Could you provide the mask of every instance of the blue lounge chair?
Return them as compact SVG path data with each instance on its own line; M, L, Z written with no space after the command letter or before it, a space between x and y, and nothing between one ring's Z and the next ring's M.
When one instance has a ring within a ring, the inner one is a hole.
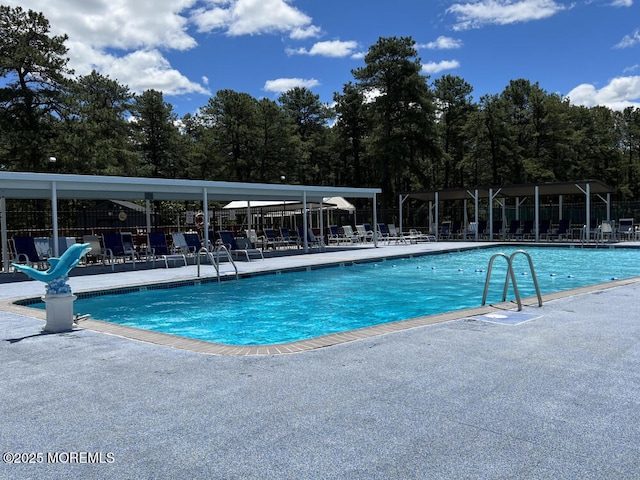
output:
M284 244L283 240L277 236L273 228L263 228L263 231L265 239L265 244L267 248L277 249L278 246L283 246Z
M186 232L183 234L186 242L189 248L194 254L199 252L203 247L203 245L197 232Z
M252 248L248 245L245 244L243 249L238 243L233 233L234 232L221 230L218 233L219 238L229 251L229 253L237 258L240 255L244 255L248 261L251 261L251 256L257 257L264 259L261 249Z
M105 233L103 236L103 243L105 251L113 260L121 258L123 263L126 263L127 258L131 258L133 269L135 269L136 254L134 249L130 247L125 248L122 235L119 233Z
M307 243L308 247L312 249L315 248L319 249L325 245L321 237L316 237L311 228L309 227L307 230ZM304 239L304 234L302 225L297 227L299 238ZM304 240L301 239L301 244L304 245Z
M151 232L148 234L149 248L155 267L155 260L159 259L163 261L165 265L165 269L169 267L169 261L175 262L178 261L184 263L184 266L187 266L186 256L181 253L171 253L164 232Z
M12 263L23 264L35 268L44 268L45 259L39 257L35 244L34 238L29 236L16 236L11 239L11 243L13 254L13 258Z
M293 246L300 247L300 243L299 239L291 236L290 230L286 227L280 227L280 236L285 246Z

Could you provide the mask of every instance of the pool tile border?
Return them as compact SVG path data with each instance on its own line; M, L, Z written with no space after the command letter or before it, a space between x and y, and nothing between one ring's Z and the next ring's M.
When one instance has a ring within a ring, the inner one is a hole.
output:
M359 340L456 320L460 320L501 310L512 310L516 308L515 302L501 303L404 320L395 321L372 326L288 343L252 346L241 346L222 344L127 326L88 318L79 320L79 324L71 331L89 330L153 344L210 355L245 356L275 355L305 352ZM474 249L495 247L495 244L477 246L455 247L445 250L429 251L412 254L387 255L383 257L365 258L352 261L341 261L301 266L287 267L243 273L239 277L244 278L299 271L308 271L341 266L345 267L404 258L418 257ZM217 282L218 277L203 277L174 281L141 283L133 286L109 287L98 290L86 290L73 293L80 298L155 289L166 289ZM542 295L543 303L562 298L601 291L610 288L640 283L640 276ZM0 302L0 309L23 316L46 320L46 311L28 306L41 302L41 297L31 296ZM523 306L537 308L537 297L530 297L521 300ZM235 274L227 274L220 277L220 281L235 280ZM573 248L575 245L552 245Z
M396 321L344 332L335 333L299 341L281 344L250 346L227 345L194 339L91 319L80 320L78 326L73 331L89 330L139 341L209 355L238 356L258 356L300 353L360 340L456 320L460 320L501 310L512 310L516 308L514 302L501 303L404 320ZM610 282L542 295L543 304L550 301L571 296L593 293L611 288L640 283L640 276L628 279L616 280ZM18 304L14 302L6 302L2 309L14 313L34 318L46 320L46 312ZM537 308L537 297L529 297L522 300L523 306ZM517 328L517 325L504 325L505 328Z

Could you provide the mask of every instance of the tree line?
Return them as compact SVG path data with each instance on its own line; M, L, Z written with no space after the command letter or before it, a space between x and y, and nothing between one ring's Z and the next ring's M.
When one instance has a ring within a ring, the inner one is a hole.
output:
M0 169L16 171L73 173L250 182L287 183L382 188L381 208L395 208L398 193L416 190L507 184L598 179L618 189L620 200L640 199L640 109L631 107L618 112L602 106L580 107L526 79L512 79L501 93L472 98L473 87L459 76L445 75L432 81L422 73L415 41L410 37L380 38L366 53L363 66L352 70L353 79L334 94L332 106L323 103L310 89L296 87L280 95L276 101L226 89L219 91L195 113L179 117L160 91L148 90L136 95L119 82L95 71L80 77L68 68L67 35L51 36L49 22L41 13L0 5ZM53 156L58 160L53 166L48 159Z

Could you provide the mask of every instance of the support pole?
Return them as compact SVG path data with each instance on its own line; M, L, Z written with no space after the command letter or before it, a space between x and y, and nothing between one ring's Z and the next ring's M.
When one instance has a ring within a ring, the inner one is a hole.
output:
M59 257L58 222L57 188L56 181L52 182L51 196L52 214L53 236L53 257Z

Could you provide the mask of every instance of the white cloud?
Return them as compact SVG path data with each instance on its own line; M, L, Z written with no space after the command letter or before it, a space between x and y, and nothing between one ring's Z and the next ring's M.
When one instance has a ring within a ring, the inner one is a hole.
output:
M291 38L300 39L320 35L320 28L312 25L312 19L301 11L293 7L285 0L227 0L223 1L209 0L210 8L202 7L195 10L190 18L202 33L217 30L225 30L227 34L232 36L282 32L289 33Z
M424 48L434 50L457 49L461 48L463 45L463 41L449 37L443 36L439 36L435 41L429 42L425 44L418 44L417 47L418 49Z
M262 89L269 92L282 93L297 87L301 87L312 88L321 84L317 79L287 78L280 78L273 80L268 80Z
M324 41L315 43L310 50L304 48L292 49L287 49L287 53L291 55L297 54L314 56L337 57L337 58L351 56L358 45L356 41L341 41L337 40L335 41Z
M445 60L438 62L429 62L422 65L422 72L429 74L433 74L438 73L442 71L448 70L455 69L460 67L460 63L456 60Z
M51 33L55 35L68 34L69 40L65 43L68 48L69 66L80 76L89 74L94 69L129 87L132 92L139 93L148 89L157 89L168 95L192 93L210 95L209 91L199 83L190 80L171 65L161 51L184 51L198 46L196 40L187 33L188 20L180 13L192 6L194 0L156 0L152 2L120 0L57 0L53 3L49 0L9 0L9 4L41 12L50 22Z
M211 94L208 90L196 83L189 80L177 70L172 68L167 60L156 50L146 51L138 50L121 57L104 55L99 59L101 69L108 73L109 77L116 80L120 83L128 85L131 90L137 93L150 89L161 91L167 95L179 95L189 93Z
M629 76L627 77L617 77L611 80L607 85L600 89L591 84L581 84L570 91L566 96L572 104L592 107L597 105L606 106L614 110L622 110L627 107L631 107L640 108L640 76Z
M640 43L640 29L636 29L633 33L629 35L625 35L621 41L613 47L621 49L632 47Z
M458 20L453 30L463 30L480 27L491 24L504 25L548 18L567 8L552 0L482 0L468 3L457 3L448 8L447 12L456 16Z
M633 0L613 0L611 4L611 6L618 7L631 7L633 4Z

